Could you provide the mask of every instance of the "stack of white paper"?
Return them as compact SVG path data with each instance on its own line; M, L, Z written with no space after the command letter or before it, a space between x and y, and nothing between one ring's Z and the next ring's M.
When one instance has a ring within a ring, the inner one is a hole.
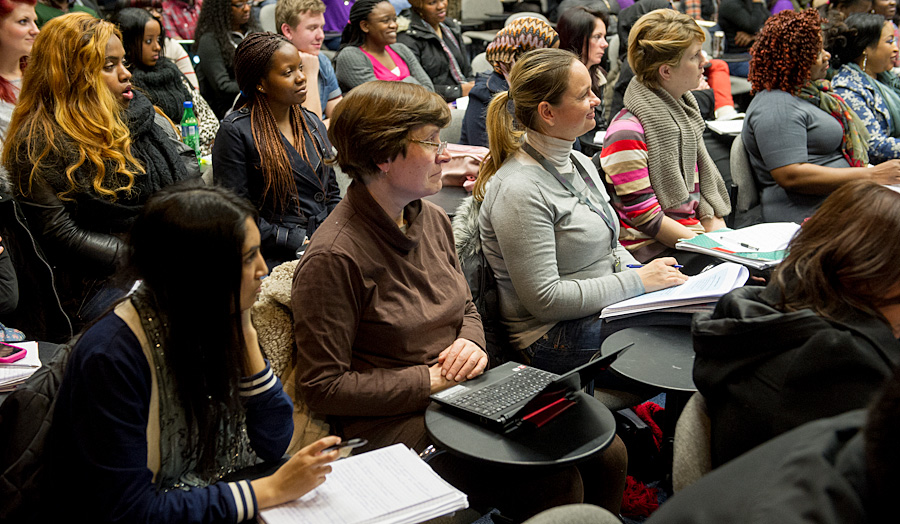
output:
M323 484L300 499L260 512L260 519L269 524L303 523L308 524L330 524L334 523L355 524L370 523L413 524L441 516L468 507L467 497L441 478L412 450L401 444L391 446L336 461L332 466L332 472Z
M676 243L676 249L706 254L762 270L775 266L786 256L788 244L800 229L798 224L790 222L777 222L760 224L736 230L724 229L696 236L690 239L680 240Z
M713 303L717 301L719 297L744 284L749 279L749 271L746 267L734 263L726 262L716 266L709 270L689 278L685 284L645 294L608 306L601 311L600 318L607 318L661 310L665 312L675 308Z
M38 370L42 366L39 356L37 342L22 342L12 344L26 349L26 353L25 357L11 364L0 364L0 392L7 392L13 390L18 385L22 383Z

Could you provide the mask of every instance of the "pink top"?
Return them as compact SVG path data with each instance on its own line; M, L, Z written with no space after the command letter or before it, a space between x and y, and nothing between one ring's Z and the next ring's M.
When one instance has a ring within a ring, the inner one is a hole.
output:
M410 75L409 68L402 58L387 45L384 49L392 59L399 70L399 75L396 75L373 56L360 47L360 50L369 58L373 65L374 72L376 79L388 81L399 81L404 79Z

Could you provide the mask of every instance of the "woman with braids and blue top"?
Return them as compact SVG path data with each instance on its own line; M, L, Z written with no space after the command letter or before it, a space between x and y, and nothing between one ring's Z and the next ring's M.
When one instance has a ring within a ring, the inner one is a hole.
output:
M201 93L209 103L218 118L223 118L234 102L239 90L233 67L235 49L249 32L261 31L259 24L251 15L250 0L205 0L197 24L195 35L194 51L199 59L196 70Z
M359 0L350 8L349 22L343 30L340 50L335 59L335 70L340 87L344 93L361 84L372 80L401 81L423 85L430 91L434 90L433 82L420 64L415 55L406 45L397 42L397 19L395 9L388 0Z
M241 95L234 111L223 120L213 148L214 175L216 182L232 189L239 195L250 199L259 212L258 224L261 232L263 250L270 268L280 263L297 258L306 237L310 237L340 200L339 190L333 169L324 161L331 157L332 146L328 139L324 125L317 116L299 105L306 99L306 78L302 72L301 57L293 43L282 36L271 33L251 33L238 47L235 53L234 68Z
M299 451L271 475L251 480L225 481L226 475L240 476L240 470L263 461L281 461L292 435L292 403L262 354L249 313L266 272L253 206L224 188L192 182L163 189L151 197L135 223L130 240L130 267L143 284L86 330L72 350L58 394L49 447L54 504L46 521L62 521L76 507L90 508L92 522L212 523L253 520L259 510L298 498L323 482L339 452L322 452L341 439L326 437ZM203 266L203 271L186 270Z

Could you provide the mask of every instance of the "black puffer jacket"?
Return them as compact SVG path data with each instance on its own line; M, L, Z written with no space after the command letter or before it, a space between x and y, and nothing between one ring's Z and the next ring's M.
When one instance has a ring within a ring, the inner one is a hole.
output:
M771 284L768 288L756 287L739 288L721 298L712 314L697 314L692 325L695 352L694 382L705 398L712 424L713 465L719 465L778 435L807 422L865 407L900 360L900 344L884 320L860 313L841 321L829 321L808 309L784 313L774 307L781 292Z
M434 84L434 91L440 95L447 101L452 101L462 96L461 84L456 80L451 72L450 59L444 50L438 37L427 23L414 10L409 10L410 24L408 29L398 35L398 41L410 48L427 74ZM473 77L467 51L462 39L460 27L454 20L447 18L443 23L452 32L452 39L445 35L444 41L456 60L462 74L464 83ZM456 41L457 47L452 40Z

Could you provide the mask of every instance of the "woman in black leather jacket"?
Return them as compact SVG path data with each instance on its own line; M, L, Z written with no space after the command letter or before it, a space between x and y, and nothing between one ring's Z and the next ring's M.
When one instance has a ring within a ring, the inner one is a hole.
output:
M467 50L462 38L460 26L453 20L446 18L447 10L447 0L411 0L409 28L398 35L397 40L411 49L434 85L434 91L450 102L458 98L467 96L474 84L472 72Z
M110 23L79 13L59 17L47 23L36 40L15 112L14 111L2 162L9 170L16 198L21 202L31 229L53 268L62 305L77 325L97 315L115 296L108 293L109 281L116 268L126 234L147 198L156 190L200 173L193 152L178 141L172 123L156 113L151 103L140 93L132 91L119 32Z
M324 125L314 114L299 106L306 99L306 82L296 47L284 37L270 33L252 33L245 38L235 51L235 73L242 95L234 106L238 109L222 120L213 148L214 177L216 182L234 190L238 195L249 199L259 211L258 226L260 230L263 254L270 269L283 262L297 258L305 243L341 199L333 169L324 162L332 156L332 146L327 137Z

